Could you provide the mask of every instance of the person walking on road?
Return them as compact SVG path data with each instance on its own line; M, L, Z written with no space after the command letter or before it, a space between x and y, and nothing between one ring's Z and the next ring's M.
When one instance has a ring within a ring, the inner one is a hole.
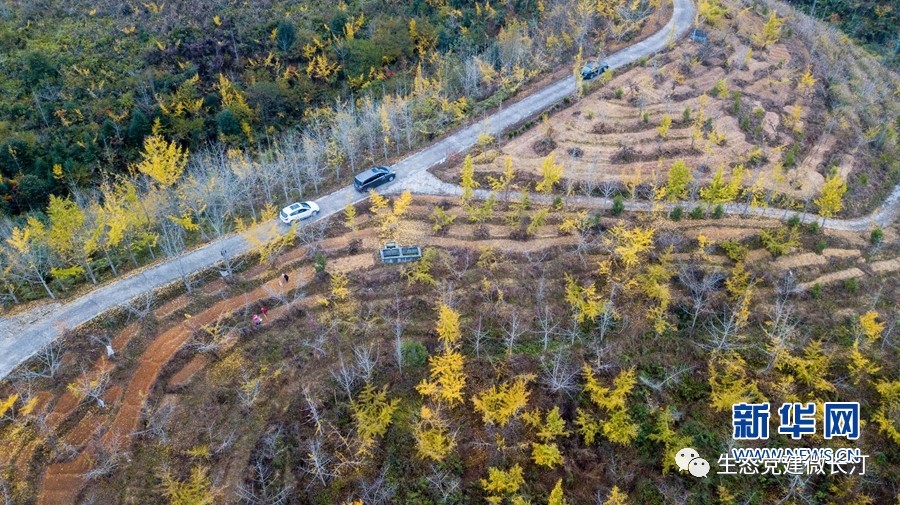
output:
M287 273L283 271L282 276L282 283L283 285L287 285L289 281L289 277Z

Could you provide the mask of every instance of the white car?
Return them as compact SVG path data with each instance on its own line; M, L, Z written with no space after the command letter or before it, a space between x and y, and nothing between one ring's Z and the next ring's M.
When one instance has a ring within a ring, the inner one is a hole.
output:
M319 213L320 209L316 203L311 201L293 203L281 210L279 217L282 222L288 224L315 216Z

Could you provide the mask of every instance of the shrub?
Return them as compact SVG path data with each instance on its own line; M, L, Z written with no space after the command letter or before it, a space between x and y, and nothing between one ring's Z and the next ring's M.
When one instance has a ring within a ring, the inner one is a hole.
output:
M854 277L855 278L849 278L844 280L844 287L847 292L851 294L856 294L859 290L859 283L858 279Z
M558 196L555 196L553 201L551 205L552 210L556 210L557 211L562 209L564 204L564 202L562 196L556 195Z
M814 299L818 299L820 298L822 289L820 284L818 283L817 283L812 286L811 290L811 294Z
M819 240L815 245L814 248L815 252L821 255L827 246L827 243L823 240Z
M670 216L670 218L674 221L680 221L683 215L683 209L681 206L677 206L671 211Z
M402 361L405 366L420 367L426 364L428 356L428 352L424 345L420 342L415 340L404 340L401 345L401 351Z
M799 242L797 238L797 230L794 228L782 227L774 230L764 230L760 231L760 238L764 248L776 257L786 254L793 248L798 246Z
M736 240L727 239L720 242L719 245L724 251L727 257L733 261L738 262L743 261L749 253L749 249Z
M809 233L813 234L817 234L820 230L820 226L818 221L812 221L807 225L807 229Z
M882 227L877 227L873 229L870 235L870 242L872 245L876 245L880 244L883 240L884 234Z
M714 209L712 216L715 219L721 219L724 215L724 209L722 204L718 204Z
M702 208L703 207L697 206L692 209L692 210L689 215L690 218L696 220L702 219L704 216L704 212Z
M624 93L624 92L623 88L620 87L615 90L615 97L616 99L620 99L623 97Z
M683 111L682 118L682 119L685 123L689 122L691 118L691 108L687 105Z
M795 214L787 220L787 225L792 228L797 228L800 224L800 216Z
M611 211L613 216L617 216L621 214L624 210L624 204L622 195L616 195L613 200L613 203Z
M314 258L314 268L316 273L321 273L325 271L327 264L327 259L325 255L321 253L317 253Z

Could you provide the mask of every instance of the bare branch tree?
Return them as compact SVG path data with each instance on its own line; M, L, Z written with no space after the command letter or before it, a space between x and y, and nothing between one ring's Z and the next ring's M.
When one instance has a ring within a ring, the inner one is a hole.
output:
M353 348L353 352L356 360L356 369L358 370L363 382L368 382L372 376L378 360L378 350L371 345L360 345Z
M562 392L570 396L578 389L578 376L581 370L563 352L558 351L549 359L542 359L542 366L544 371L541 377L544 385L548 390L554 393Z
M351 365L347 365L343 357L343 353L339 353L339 362L337 370L332 370L331 373L332 376L339 386L343 389L347 396L348 400L352 400L353 395L353 391L359 379L358 371Z
M378 505L390 503L396 490L396 486L388 482L387 477L387 467L384 467L377 477L370 481L364 479L359 482L360 493L363 503L368 504Z
M513 348L518 340L526 331L520 315L517 311L513 311L510 316L508 321L508 325L505 325L502 330L504 335L503 339L506 346L508 355L512 355Z
M305 464L303 468L304 472L320 482L322 486L326 486L328 481L335 476L332 464L334 460L332 456L327 453L323 447L323 441L321 435L317 435L309 440L307 448L307 453L304 459Z
M538 310L537 325L537 329L535 332L542 342L543 351L547 350L551 341L558 333L559 324L553 317L550 307L544 304L541 304Z

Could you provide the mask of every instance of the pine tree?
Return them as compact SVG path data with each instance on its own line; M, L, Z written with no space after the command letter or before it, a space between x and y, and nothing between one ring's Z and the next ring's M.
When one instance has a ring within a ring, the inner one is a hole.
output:
M627 494L621 491L617 486L613 486L611 490L609 495L603 505L629 505L629 502Z
M654 229L650 227L638 227L628 228L621 224L615 226L610 230L610 234L614 241L614 252L617 258L627 270L639 265L644 255L651 250L653 243Z
M429 371L430 379L423 379L416 387L417 391L424 396L431 396L450 405L463 402L462 391L465 386L466 378L464 371L465 357L460 353L447 348L442 354L429 356Z
M489 175L488 180L491 190L499 194L502 193L504 204L508 203L511 184L515 177L515 172L513 166L512 158L508 155L505 160L505 166L504 171L497 179Z
M781 29L784 22L784 18L778 18L774 10L770 12L770 16L760 32L753 36L753 41L758 47L765 48L779 40L781 33Z
M444 460L456 448L456 440L454 435L449 432L447 423L438 412L424 405L420 408L419 421L414 425L413 434L417 444L417 452L420 458L439 462Z

